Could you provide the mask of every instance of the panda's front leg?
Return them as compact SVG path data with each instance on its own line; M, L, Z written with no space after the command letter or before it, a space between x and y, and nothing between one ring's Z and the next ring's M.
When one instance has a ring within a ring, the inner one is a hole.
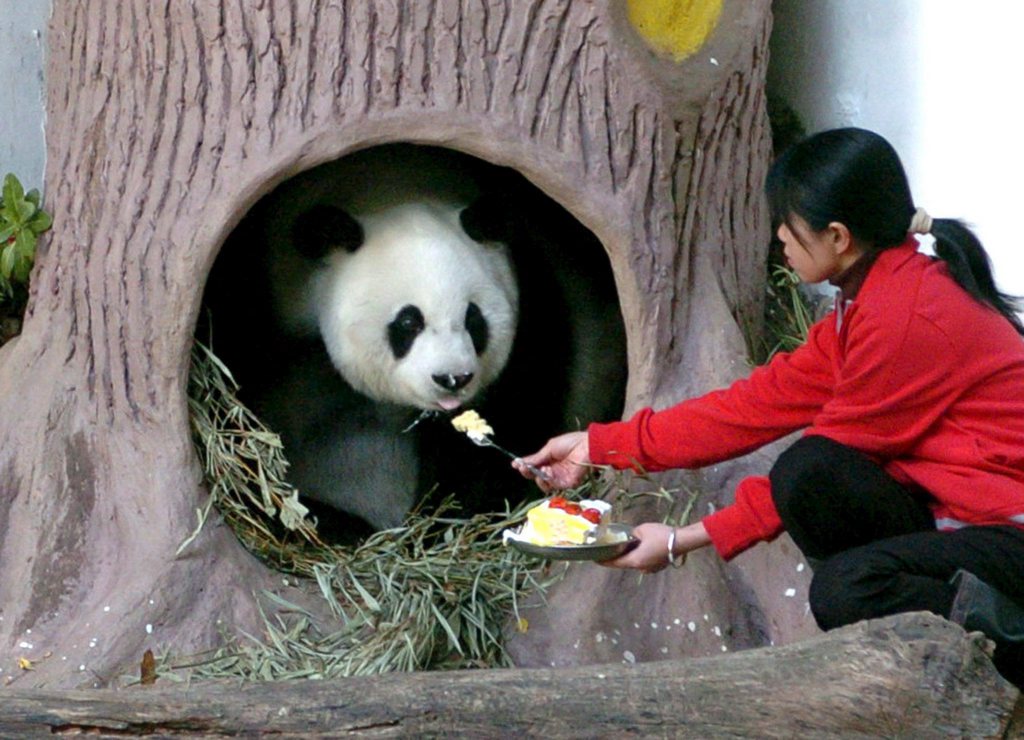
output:
M288 454L292 466L289 477L302 494L345 512L361 518L377 530L401 526L416 501L419 473L418 451L414 435L395 434L391 429L362 425L359 429L331 429L315 440L307 440L300 449Z

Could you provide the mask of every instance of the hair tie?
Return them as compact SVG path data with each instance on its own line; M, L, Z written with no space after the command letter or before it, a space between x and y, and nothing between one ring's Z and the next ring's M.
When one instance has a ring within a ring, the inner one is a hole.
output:
M910 232L916 234L926 234L930 233L932 226L932 217L922 208L917 208L912 218L909 229Z

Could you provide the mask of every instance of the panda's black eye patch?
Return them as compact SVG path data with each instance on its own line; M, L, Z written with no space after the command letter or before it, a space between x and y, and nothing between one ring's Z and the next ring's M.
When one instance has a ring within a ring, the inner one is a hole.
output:
M407 354L416 338L423 330L426 322L422 313L415 305L405 305L387 326L388 341L393 354L396 359L400 359Z
M465 317L465 327L467 332L470 336L475 351L478 356L483 354L487 347L489 338L489 325L481 310L477 304L470 302L468 305Z

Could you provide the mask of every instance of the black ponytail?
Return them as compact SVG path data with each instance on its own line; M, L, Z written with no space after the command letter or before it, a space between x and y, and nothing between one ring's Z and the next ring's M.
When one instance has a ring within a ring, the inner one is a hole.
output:
M1018 312L1021 308L1020 299L999 291L993 278L989 256L978 238L966 224L957 219L933 219L930 232L935 239L934 251L937 256L945 262L952 277L973 298L999 312L1012 324L1019 334L1024 335L1024 326Z
M815 134L789 147L773 164L768 174L766 188L772 218L776 226L799 216L816 232L824 231L832 221L844 224L859 243L874 252L898 246L906 240L915 209L904 168L894 148L878 134L860 128L840 128ZM936 238L935 253L946 263L953 278L973 298L999 312L1024 336L1024 326L1018 313L1018 299L1000 292L995 286L987 253L971 230L961 222L953 219L933 219L930 233Z

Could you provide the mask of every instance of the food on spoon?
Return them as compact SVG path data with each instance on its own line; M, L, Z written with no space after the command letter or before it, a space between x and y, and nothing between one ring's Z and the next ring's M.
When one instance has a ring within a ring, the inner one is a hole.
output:
M468 410L451 419L452 424L456 430L467 434L473 440L478 442L486 440L487 436L494 434L494 429L474 410Z
M503 534L504 542L514 539L540 546L578 545L601 544L616 541L616 537L609 535L606 531L611 504L600 500L587 500L572 502L560 496L555 496L539 503L528 510L526 523L518 530L508 529Z

